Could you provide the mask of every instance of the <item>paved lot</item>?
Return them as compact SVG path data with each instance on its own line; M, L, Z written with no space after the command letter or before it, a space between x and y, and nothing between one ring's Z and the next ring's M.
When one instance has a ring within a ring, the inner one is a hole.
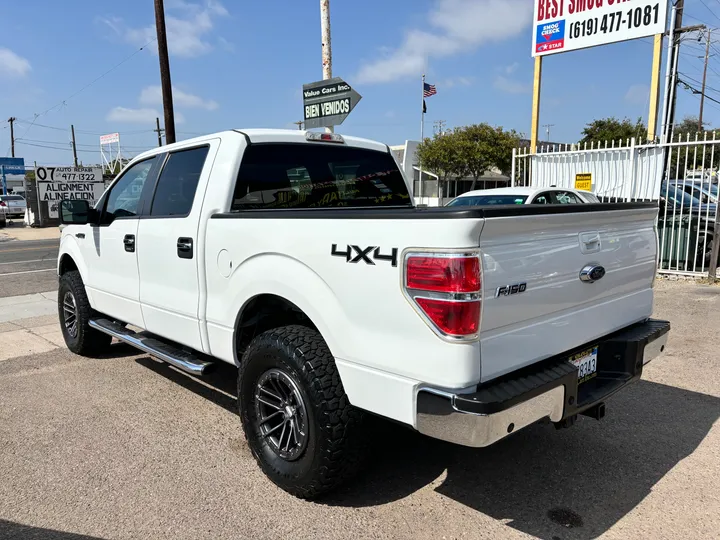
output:
M674 327L666 356L647 366L644 379L608 401L608 417L600 423L583 417L572 429L557 431L551 426L535 425L490 448L478 450L456 447L389 425L380 428L369 460L358 480L339 492L315 504L298 500L273 487L257 469L245 445L234 408L234 369L226 367L204 381L191 379L122 345L115 345L111 357L93 360L77 357L55 346L59 343L52 316L0 324L0 352L8 334L26 331L36 345L44 341L46 350L22 350L0 362L0 538L52 538L72 540L91 538L334 538L541 538L546 539L717 538L720 522L720 362L716 346L720 324L720 289L682 283L659 283L656 315L672 319Z
M57 276L55 272L59 243L59 239L22 240L10 240L0 241L0 298L4 297L43 292L57 288Z

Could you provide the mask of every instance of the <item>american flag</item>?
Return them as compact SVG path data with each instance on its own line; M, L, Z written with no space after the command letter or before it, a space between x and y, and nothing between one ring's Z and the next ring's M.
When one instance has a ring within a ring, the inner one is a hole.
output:
M437 94L436 88L435 85L431 85L426 83L424 83L424 97L426 98Z

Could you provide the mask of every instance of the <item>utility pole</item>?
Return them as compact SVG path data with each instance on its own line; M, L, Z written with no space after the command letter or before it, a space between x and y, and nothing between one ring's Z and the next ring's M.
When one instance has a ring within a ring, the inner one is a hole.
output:
M434 133L436 133L440 135L441 136L444 134L445 130L446 121L444 120L438 120L434 122Z
M164 113L166 143L169 144L176 142L173 102L169 61L163 0L155 0L155 12L161 83Z
M297 121L293 123L298 126L298 130L302 130L304 126L304 121Z
M323 80L332 79L332 55L331 36L330 13L330 0L320 0L321 24L322 54L323 76ZM327 133L334 133L334 127L330 126L325 128Z
M158 146L162 146L163 145L162 138L162 133L164 130L160 128L159 118L156 117L156 129L154 130L157 134L158 138Z
M550 140L550 128L556 126L553 124L546 124L542 126L546 128L546 142L549 142Z
M15 158L15 149L14 128L14 123L17 119L14 117L9 117L8 121L10 125L10 129L11 149L11 157Z
M704 59L704 67L700 100L700 106L698 122L698 131L701 132L703 131L703 112L705 96L706 84L707 73L711 40L711 29L708 29L706 39L706 49Z
M76 143L74 127L74 125L71 125L72 145L74 164L74 165L77 169L78 166L78 161Z

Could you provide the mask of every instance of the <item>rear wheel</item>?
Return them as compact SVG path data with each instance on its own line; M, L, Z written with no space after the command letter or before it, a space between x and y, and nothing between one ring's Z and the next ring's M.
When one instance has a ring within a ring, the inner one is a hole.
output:
M83 282L78 271L68 271L60 277L58 293L58 313L64 339L68 349L77 354L85 356L96 356L107 351L112 340L111 336L89 327L89 321L93 313L89 303Z
M7 224L7 223L6 219L4 219L0 221L0 228L5 228Z
M345 393L333 358L323 339L317 331L301 326L287 326L263 333L253 340L243 356L238 377L238 399L242 424L250 449L264 473L278 486L293 495L303 498L312 498L332 490L355 473L362 455L360 432L363 416L362 412L351 405Z

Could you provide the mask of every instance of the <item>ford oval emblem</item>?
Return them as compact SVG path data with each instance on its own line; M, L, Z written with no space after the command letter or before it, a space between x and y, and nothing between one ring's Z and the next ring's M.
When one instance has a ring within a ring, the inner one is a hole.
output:
M597 281L601 279L605 276L606 272L605 267L598 265L586 265L581 271L579 276L580 280L586 283L592 283Z

